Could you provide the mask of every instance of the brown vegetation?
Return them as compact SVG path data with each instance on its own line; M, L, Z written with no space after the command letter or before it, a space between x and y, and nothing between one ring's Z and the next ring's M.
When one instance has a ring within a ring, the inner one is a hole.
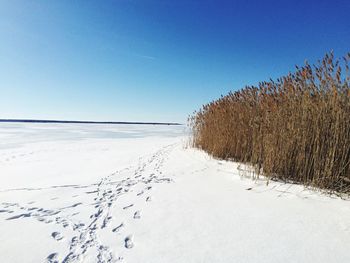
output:
M188 119L193 135L193 145L208 152L215 157L225 159L231 159L253 165L257 171L270 179L280 179L291 182L298 182L308 185L339 192L350 193L350 78L348 62L350 58L350 53L345 56L341 62L335 60L332 53L327 55L315 66L311 66L307 63L302 69L297 67L296 71L275 81L261 82L258 87L250 86L236 92L231 92L217 100L205 105Z

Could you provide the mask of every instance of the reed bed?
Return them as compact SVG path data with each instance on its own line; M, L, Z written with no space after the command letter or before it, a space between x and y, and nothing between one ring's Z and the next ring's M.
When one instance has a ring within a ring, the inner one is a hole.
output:
M254 167L258 174L262 174L268 178L301 183L306 185L340 193L350 193L350 80L349 67L350 53L341 59L335 59L333 53L329 53L315 65L311 66L307 62L302 68L296 67L296 71L278 79L262 82L257 86L248 86L236 92L232 92L216 100L205 105L189 117L189 124L192 130L192 139L193 146L204 150L213 156L222 159L228 159L250 164Z

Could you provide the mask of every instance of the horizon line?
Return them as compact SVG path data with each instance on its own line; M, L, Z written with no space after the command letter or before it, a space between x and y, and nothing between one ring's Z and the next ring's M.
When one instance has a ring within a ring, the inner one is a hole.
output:
M6 122L15 123L13 122L28 123L70 123L91 124L131 124L152 125L183 125L183 124L175 122L145 122L129 121L131 122L125 121L92 121L72 120L60 120L40 119L0 119L0 123Z

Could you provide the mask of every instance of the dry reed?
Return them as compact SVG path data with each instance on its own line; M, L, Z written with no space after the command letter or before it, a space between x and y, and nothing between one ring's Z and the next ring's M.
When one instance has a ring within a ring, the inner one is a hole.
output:
M275 81L261 82L258 87L250 86L222 97L206 105L189 117L189 124L192 130L193 140L193 146L204 150L215 157L225 159L231 159L253 165L258 173L262 174L268 178L300 183L336 192L350 193L350 80L349 67L350 53L345 56L341 62L335 59L333 53L329 53L313 67L307 63L301 68L297 67L296 72L280 78Z

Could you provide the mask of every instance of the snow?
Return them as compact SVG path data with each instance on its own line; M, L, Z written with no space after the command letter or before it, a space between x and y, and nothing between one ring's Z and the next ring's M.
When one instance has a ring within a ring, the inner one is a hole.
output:
M264 180L255 181L248 178L249 172L236 163L214 160L203 152L186 147L187 140L184 126L62 124L39 124L1 123L0 128L0 256L1 262L143 262L149 263L202 262L350 262L350 201L328 196L305 189L301 186L272 182L267 186Z

